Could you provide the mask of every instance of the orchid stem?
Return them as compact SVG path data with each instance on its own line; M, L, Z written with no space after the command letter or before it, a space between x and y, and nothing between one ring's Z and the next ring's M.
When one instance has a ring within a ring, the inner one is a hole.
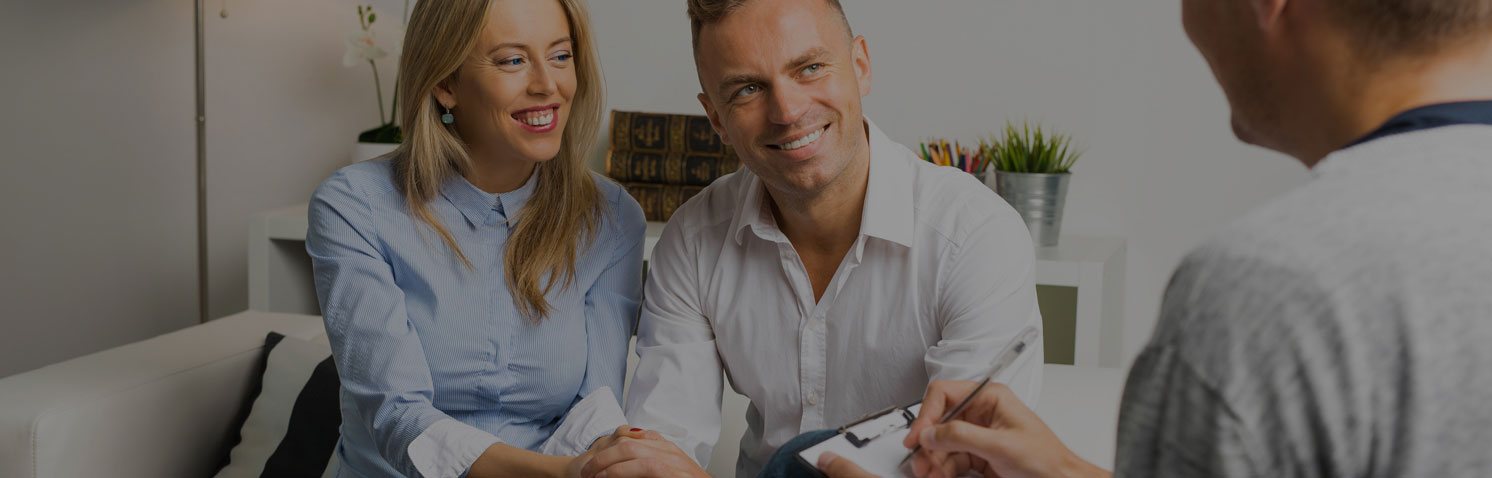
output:
M399 87L400 79L396 71L396 77L394 81L394 89L391 108L390 123L396 123L399 121L398 115L399 103ZM404 7L402 11L403 15L403 28L408 29L409 17L410 12L409 5L409 0L404 0Z
M381 85L376 64L373 60L369 60L370 67L372 68L375 84L375 88L377 96L377 102L379 109L380 121L380 125L385 125L389 123L385 119L385 113L382 98Z

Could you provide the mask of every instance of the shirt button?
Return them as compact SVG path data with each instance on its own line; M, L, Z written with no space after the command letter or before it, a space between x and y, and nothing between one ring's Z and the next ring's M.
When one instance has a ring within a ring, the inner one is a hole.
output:
M811 406L817 406L819 398L817 393L810 393L807 397L807 404Z

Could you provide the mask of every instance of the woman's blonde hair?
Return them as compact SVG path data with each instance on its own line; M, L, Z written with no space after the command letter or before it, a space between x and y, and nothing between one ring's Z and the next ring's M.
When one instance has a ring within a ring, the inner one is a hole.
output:
M519 313L537 323L552 311L546 296L557 284L567 288L574 282L576 259L595 239L605 207L600 192L586 165L585 157L595 143L603 108L602 81L584 0L558 0L568 16L578 83L558 157L536 166L537 188L520 215L505 250L506 279ZM490 0L420 0L412 12L399 65L399 87L403 144L392 154L395 179L413 215L432 228L468 269L474 268L449 231L433 215L428 204L439 194L442 183L454 175L463 175L472 170L472 158L453 127L441 123L441 111L433 94L438 84L455 78L460 67L473 52L486 21Z

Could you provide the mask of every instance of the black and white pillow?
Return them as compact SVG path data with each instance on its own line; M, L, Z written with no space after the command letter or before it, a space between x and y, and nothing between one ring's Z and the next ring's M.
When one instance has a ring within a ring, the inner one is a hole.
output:
M339 397L339 381L328 344L323 341L308 341L271 332L266 339L261 369L263 374L247 416L239 430L239 440L229 453L227 465L218 472L217 478L286 477L319 478L331 474L336 469L333 454L339 435L340 416Z

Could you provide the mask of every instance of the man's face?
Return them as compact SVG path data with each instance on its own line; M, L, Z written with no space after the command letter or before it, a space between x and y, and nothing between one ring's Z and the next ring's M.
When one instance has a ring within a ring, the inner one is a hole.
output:
M1230 104L1232 126L1239 139L1247 143L1278 150L1282 149L1281 139L1280 85L1274 78L1278 67L1268 60L1266 40L1260 29L1249 0L1182 0L1183 24L1188 36L1208 63Z
M721 139L735 148L744 165L775 190L801 197L815 197L841 180L855 162L868 160L868 146L860 99L870 91L870 64L864 38L852 38L838 12L826 1L782 0L754 0L719 22L706 26L700 33L697 55L698 72L704 92L699 97Z

